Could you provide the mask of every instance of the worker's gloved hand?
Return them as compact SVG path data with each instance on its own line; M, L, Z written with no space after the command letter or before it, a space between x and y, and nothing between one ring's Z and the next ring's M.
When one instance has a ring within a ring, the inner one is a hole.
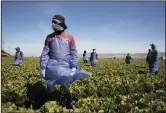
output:
M74 66L71 70L73 71L69 74L74 75L75 74L76 68Z
M45 78L45 69L43 69L42 71L41 69L40 76L43 78Z
M73 66L72 71L76 71L76 68L74 67Z

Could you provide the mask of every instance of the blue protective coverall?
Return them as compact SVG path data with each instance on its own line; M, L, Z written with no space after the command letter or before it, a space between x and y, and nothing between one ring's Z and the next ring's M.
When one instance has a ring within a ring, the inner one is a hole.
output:
M126 64L130 64L131 63L131 59L132 59L130 55L127 55L125 60Z
M98 61L98 54L96 52L92 52L90 56L90 60L91 66L96 66Z
M19 50L21 49L17 47L16 49L17 51L15 54L15 60L14 65L20 65L23 61L23 52Z
M151 56L149 64L150 66L149 65L150 69L150 72L153 73L158 72L160 64L159 54L157 50L156 49L151 52Z
M87 71L78 69L78 62L79 62L78 58L78 54L76 49L74 37L70 34L66 32L64 32L60 34L62 35L55 35L55 33L53 33L47 36L45 43L40 59L40 64L41 70L44 70L44 74L41 74L42 77L46 80L48 85L52 85L53 86L56 84L62 85L66 87L67 88L69 88L72 83L77 80L82 79L88 76L92 75L92 73L88 72Z
M83 57L84 63L87 63L88 62L88 58L87 53L83 53Z

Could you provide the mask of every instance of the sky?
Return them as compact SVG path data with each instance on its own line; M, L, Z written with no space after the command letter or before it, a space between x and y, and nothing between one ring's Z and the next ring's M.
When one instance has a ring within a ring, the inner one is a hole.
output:
M43 48L46 36L53 32L51 28L52 23L52 17L56 14L62 14L65 18L68 29L65 31L71 33L74 37L76 42L76 46L79 54L82 54L85 49L90 53L94 47L98 53L139 53L148 52L151 43L155 43L159 52L165 52L165 2L2 2L2 39L4 42L4 50L8 52L13 55L15 52L15 47L20 47L23 52L24 52L24 56L40 56Z

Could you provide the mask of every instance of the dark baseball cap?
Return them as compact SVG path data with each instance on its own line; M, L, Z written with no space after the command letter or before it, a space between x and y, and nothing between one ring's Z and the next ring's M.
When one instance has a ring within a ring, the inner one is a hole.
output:
M153 43L149 45L151 46L156 46L153 44Z
M65 23L65 18L61 15L58 14L54 16L53 19L56 19L62 22L63 23Z
M20 49L20 47L16 47L15 49Z

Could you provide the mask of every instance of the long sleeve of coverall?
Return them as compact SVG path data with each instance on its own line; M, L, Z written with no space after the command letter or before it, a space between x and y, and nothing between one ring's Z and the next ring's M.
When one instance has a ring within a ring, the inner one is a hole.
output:
M16 54L15 52L14 58L16 61Z
M23 60L23 52L21 50L20 54L21 56L21 60Z
M152 58L153 61L151 62L157 62L159 59L159 54L157 50L155 50L153 54L153 60Z
M98 61L98 54L96 52L96 58Z
M77 68L78 66L78 54L76 48L75 41L73 37L71 39L71 43L70 48L71 46L70 52L70 56L71 54L70 59L70 68L75 68L73 67Z
M46 69L47 64L49 59L49 44L51 40L51 38L47 37L45 41L45 44L40 58L40 67L42 70Z

